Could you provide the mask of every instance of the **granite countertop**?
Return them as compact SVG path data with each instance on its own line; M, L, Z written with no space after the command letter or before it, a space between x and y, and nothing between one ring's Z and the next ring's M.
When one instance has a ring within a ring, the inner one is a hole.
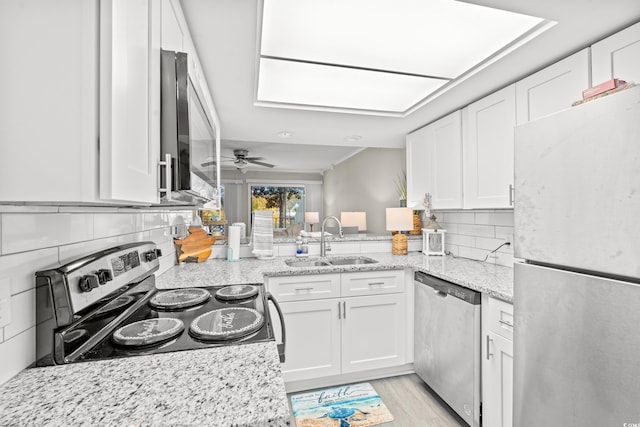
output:
M0 391L0 425L36 426L202 426L288 426L290 417L275 342L267 342L99 361L50 367L27 369L4 385Z
M379 263L344 266L302 267L291 267L285 264L285 260L296 259L291 257L277 257L271 260L259 260L255 258L244 258L236 262L229 262L218 259L211 259L199 264L182 264L174 267L158 277L156 285L159 288L196 287L232 283L263 283L263 276L282 276L357 271L369 271L404 268L413 268L471 289L479 291L508 302L513 302L513 269L506 267L462 258L427 256L419 252L412 252L407 255L393 255L389 253L365 253L352 256L363 256L375 259ZM310 256L309 260L317 260L323 258ZM343 258L351 256L339 256Z

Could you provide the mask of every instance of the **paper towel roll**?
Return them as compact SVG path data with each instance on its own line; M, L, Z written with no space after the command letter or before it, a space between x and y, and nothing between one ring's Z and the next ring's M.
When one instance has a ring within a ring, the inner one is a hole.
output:
M235 261L239 260L240 256L240 245L241 227L239 226L232 225L228 227L228 252L227 261Z
M246 238L246 224L241 222L236 222L231 225L233 226L237 226L241 227L241 231L240 236L242 239Z

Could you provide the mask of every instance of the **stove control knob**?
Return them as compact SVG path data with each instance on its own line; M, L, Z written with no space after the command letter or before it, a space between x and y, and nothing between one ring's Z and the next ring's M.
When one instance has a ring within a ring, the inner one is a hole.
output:
M155 251L153 250L149 251L148 251L143 254L144 256L144 260L147 262L153 261L153 260L157 259L157 255Z
M81 277L79 283L80 290L83 292L89 292L93 289L99 287L99 280L97 274L88 274Z
M111 270L107 269L99 269L96 274L100 285L103 285L107 282L113 280Z
M162 252L161 249L155 249L155 254L156 252L157 257L161 257L162 256Z

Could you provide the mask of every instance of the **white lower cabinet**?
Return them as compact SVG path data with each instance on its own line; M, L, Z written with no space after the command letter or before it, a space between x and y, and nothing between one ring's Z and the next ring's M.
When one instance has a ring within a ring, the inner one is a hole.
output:
M284 382L314 379L334 375L392 367L407 364L407 341L413 330L407 325L407 306L405 290L405 275L403 270L359 272L337 274L272 277L266 277L268 289L280 303L283 312L286 329L286 359L282 366ZM340 279L340 298L334 298L335 293L331 291L337 275ZM280 330L276 315L272 312L276 333Z
M512 417L513 409L513 304L489 297L483 294L483 324L482 397L482 427L511 427L513 423Z
M403 364L405 359L404 319L405 307L403 294L390 294L362 297L344 298L341 338L342 348L342 372L344 373L383 368L391 366Z
M340 333L341 323L338 317L338 305L343 303L337 299L323 299L308 301L286 302L280 303L285 320L286 328L286 360L282 367L284 377L286 381L292 381L324 376L339 374L341 370L340 342Z

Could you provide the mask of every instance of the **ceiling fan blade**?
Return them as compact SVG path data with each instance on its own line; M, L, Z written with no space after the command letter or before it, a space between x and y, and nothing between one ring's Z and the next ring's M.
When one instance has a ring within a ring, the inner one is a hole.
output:
M262 157L246 157L242 159L245 159L243 160L252 161L257 161L265 159Z
M248 162L254 164L270 168L272 168L275 166L272 164L270 164L262 162L250 160L247 159Z
M213 160L209 161L207 161L202 163L201 165L202 167L206 167L214 165L216 165L216 162Z

